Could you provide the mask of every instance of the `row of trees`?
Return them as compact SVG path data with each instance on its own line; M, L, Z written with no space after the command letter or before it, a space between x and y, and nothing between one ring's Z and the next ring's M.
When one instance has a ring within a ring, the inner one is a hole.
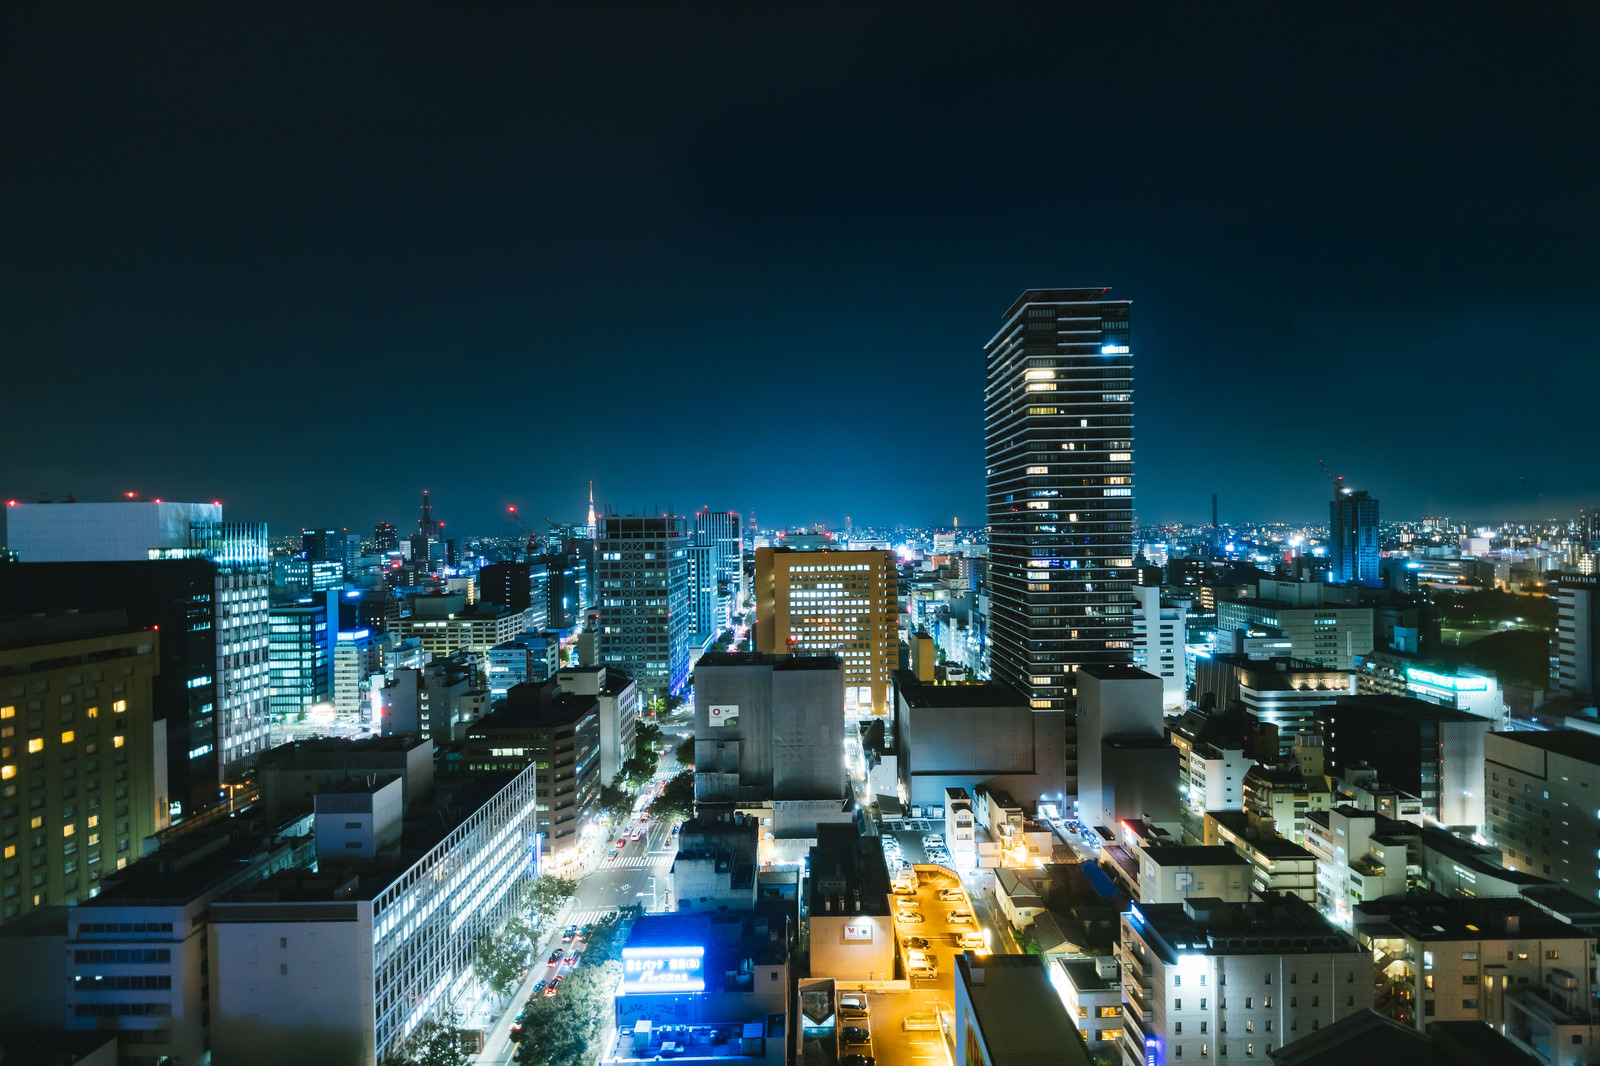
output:
M662 731L659 725L641 720L636 726L636 747L634 755L624 762L621 769L627 788L636 790L654 777L659 764L659 752L662 741Z
M613 1006L613 996L622 977L621 950L631 919L603 921L594 926L584 951L582 965L565 977L558 997L535 996L529 1000L521 1016L516 1061L527 1066L591 1066L603 1051L599 1041L609 1022Z

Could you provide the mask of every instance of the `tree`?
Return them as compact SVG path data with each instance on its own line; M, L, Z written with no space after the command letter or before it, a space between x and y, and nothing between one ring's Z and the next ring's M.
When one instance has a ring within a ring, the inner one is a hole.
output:
M526 893L524 902L530 913L530 919L534 925L541 925L554 917L564 903L575 893L577 885L574 879L545 875L533 881Z
M695 740L694 736L689 736L675 749L674 754L679 765L686 768L693 767L695 756Z
M613 828L628 820L633 810L635 799L634 794L623 788L603 784L600 789L599 802L599 812L606 825Z
M401 1045L384 1056L382 1066L466 1066L472 1059L462 1048L462 1032L455 1024L456 1019L453 1011L447 1011L443 1020L430 1019L421 1023Z
M684 771L671 778L664 786L661 794L650 808L652 816L661 821L682 822L693 816L694 807L694 772Z
M608 960L602 964L586 965L572 972L563 982L558 997L537 996L529 1000L523 1016L521 1035L515 1061L530 1066L589 1066L602 1051L598 1044L612 1006L612 996L622 976L621 963Z
M499 934L487 934L481 939L475 965L478 974L496 996L503 997L511 991L527 969L532 944L527 924L514 918Z
M661 726L650 722L639 722L636 727L636 745L641 750L655 751L659 749L663 733Z

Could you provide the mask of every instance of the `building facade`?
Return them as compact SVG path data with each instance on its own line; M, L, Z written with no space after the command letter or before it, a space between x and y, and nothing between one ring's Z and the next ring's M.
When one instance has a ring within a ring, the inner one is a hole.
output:
M617 667L634 680L647 700L679 694L688 684L691 666L689 641L694 619L689 600L689 538L686 518L675 516L606 516L600 522L597 549L597 592L598 616L596 651L600 665Z
M142 855L144 841L167 824L166 736L154 723L154 679L159 666L158 631L129 629L122 613L74 615L0 622L0 860L0 919L11 920L39 907L82 903L98 894L102 877L122 868Z
M1129 302L1106 299L1107 289L1037 289L1025 291L1006 313L1001 328L986 344L987 378L985 401L991 612L989 631L990 678L1021 690L1036 710L1072 710L1078 666L1130 663L1133 573L1132 365ZM1077 758L1074 732L1068 731L1068 790L1076 794Z
M845 666L845 713L886 715L892 712L891 674L898 664L899 579L892 551L816 551L764 548L755 551L756 649L769 654L837 655Z
M1341 487L1330 504L1330 583L1379 587L1383 584L1380 569L1381 558L1379 537L1378 500L1363 491L1352 491Z

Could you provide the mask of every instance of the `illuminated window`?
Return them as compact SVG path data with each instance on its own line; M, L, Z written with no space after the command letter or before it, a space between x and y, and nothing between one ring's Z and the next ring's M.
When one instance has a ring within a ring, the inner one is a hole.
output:
M61 741L63 744L72 743L75 739L75 731L71 730L62 731L61 737Z
M1038 381L1053 380L1055 377L1055 371L1047 369L1034 369L1025 372L1025 379L1031 381Z
M18 768L14 765L5 765L0 767L0 779L9 779L15 776Z
M1048 473L1048 466L1031 466L1026 468L1026 473L1030 475L1040 474L1044 474Z
M73 823L69 823L65 825L64 824L62 832L63 837L72 837L75 833L75 826Z
M15 713L15 706L7 706L0 709L0 719L8 719L14 717Z
M41 738L33 738L28 741L28 753L36 753L42 751L44 742Z
M120 735L116 735L113 739L113 746L116 748L120 748L124 746L124 736Z
M1056 391L1056 384L1052 382L1036 382L1030 383L1026 386L1026 392Z
M126 700L116 700L113 705L114 712L119 713L125 712L127 708L127 704Z
M41 828L42 824L42 816L35 816L31 819L30 828L35 830Z
M87 822L88 827L93 828L98 826L98 815L89 815Z
M86 716L92 719L98 717L98 707L89 707L86 712Z

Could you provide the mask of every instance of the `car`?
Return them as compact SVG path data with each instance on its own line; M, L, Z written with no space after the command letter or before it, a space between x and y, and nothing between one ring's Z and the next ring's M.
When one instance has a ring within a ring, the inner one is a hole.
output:
M559 982L553 982L544 989L543 994L547 998L557 996L559 989Z
M915 949L924 950L929 947L929 942L926 938L918 936L909 936L904 939L907 947Z
M574 937L576 933L576 926L568 926L563 932L561 939L563 943L570 942Z
M859 993L842 994L839 998L839 1006L841 1013L848 1015L866 1016L868 1009L866 995Z
M874 1056L858 1054L850 1054L842 1057L840 1061L841 1066L875 1066L875 1061Z
M863 1044L870 1042L870 1034L867 1029L857 1026L845 1026L841 1032L842 1042L846 1044Z
M566 956L564 961L566 966L575 966L578 961L578 954L570 954Z
M958 938L958 945L964 949L977 949L984 948L986 945L984 938L976 932L962 933Z
M898 913L897 917L899 921L905 924L921 924L926 920L924 915L918 912L912 911Z
M939 895L940 899L944 901L964 901L966 895L959 889L946 888L940 890Z
M543 993L549 982L542 979L533 986L532 995L537 996ZM519 1015L518 1024L520 1026L521 1019Z
M608 860L613 860L619 855L619 850L614 847L608 851Z
M624 836L616 840L615 845L618 848L624 848L628 842L628 836Z
M547 964L557 964L562 957L564 951L557 947L550 955L547 960Z

